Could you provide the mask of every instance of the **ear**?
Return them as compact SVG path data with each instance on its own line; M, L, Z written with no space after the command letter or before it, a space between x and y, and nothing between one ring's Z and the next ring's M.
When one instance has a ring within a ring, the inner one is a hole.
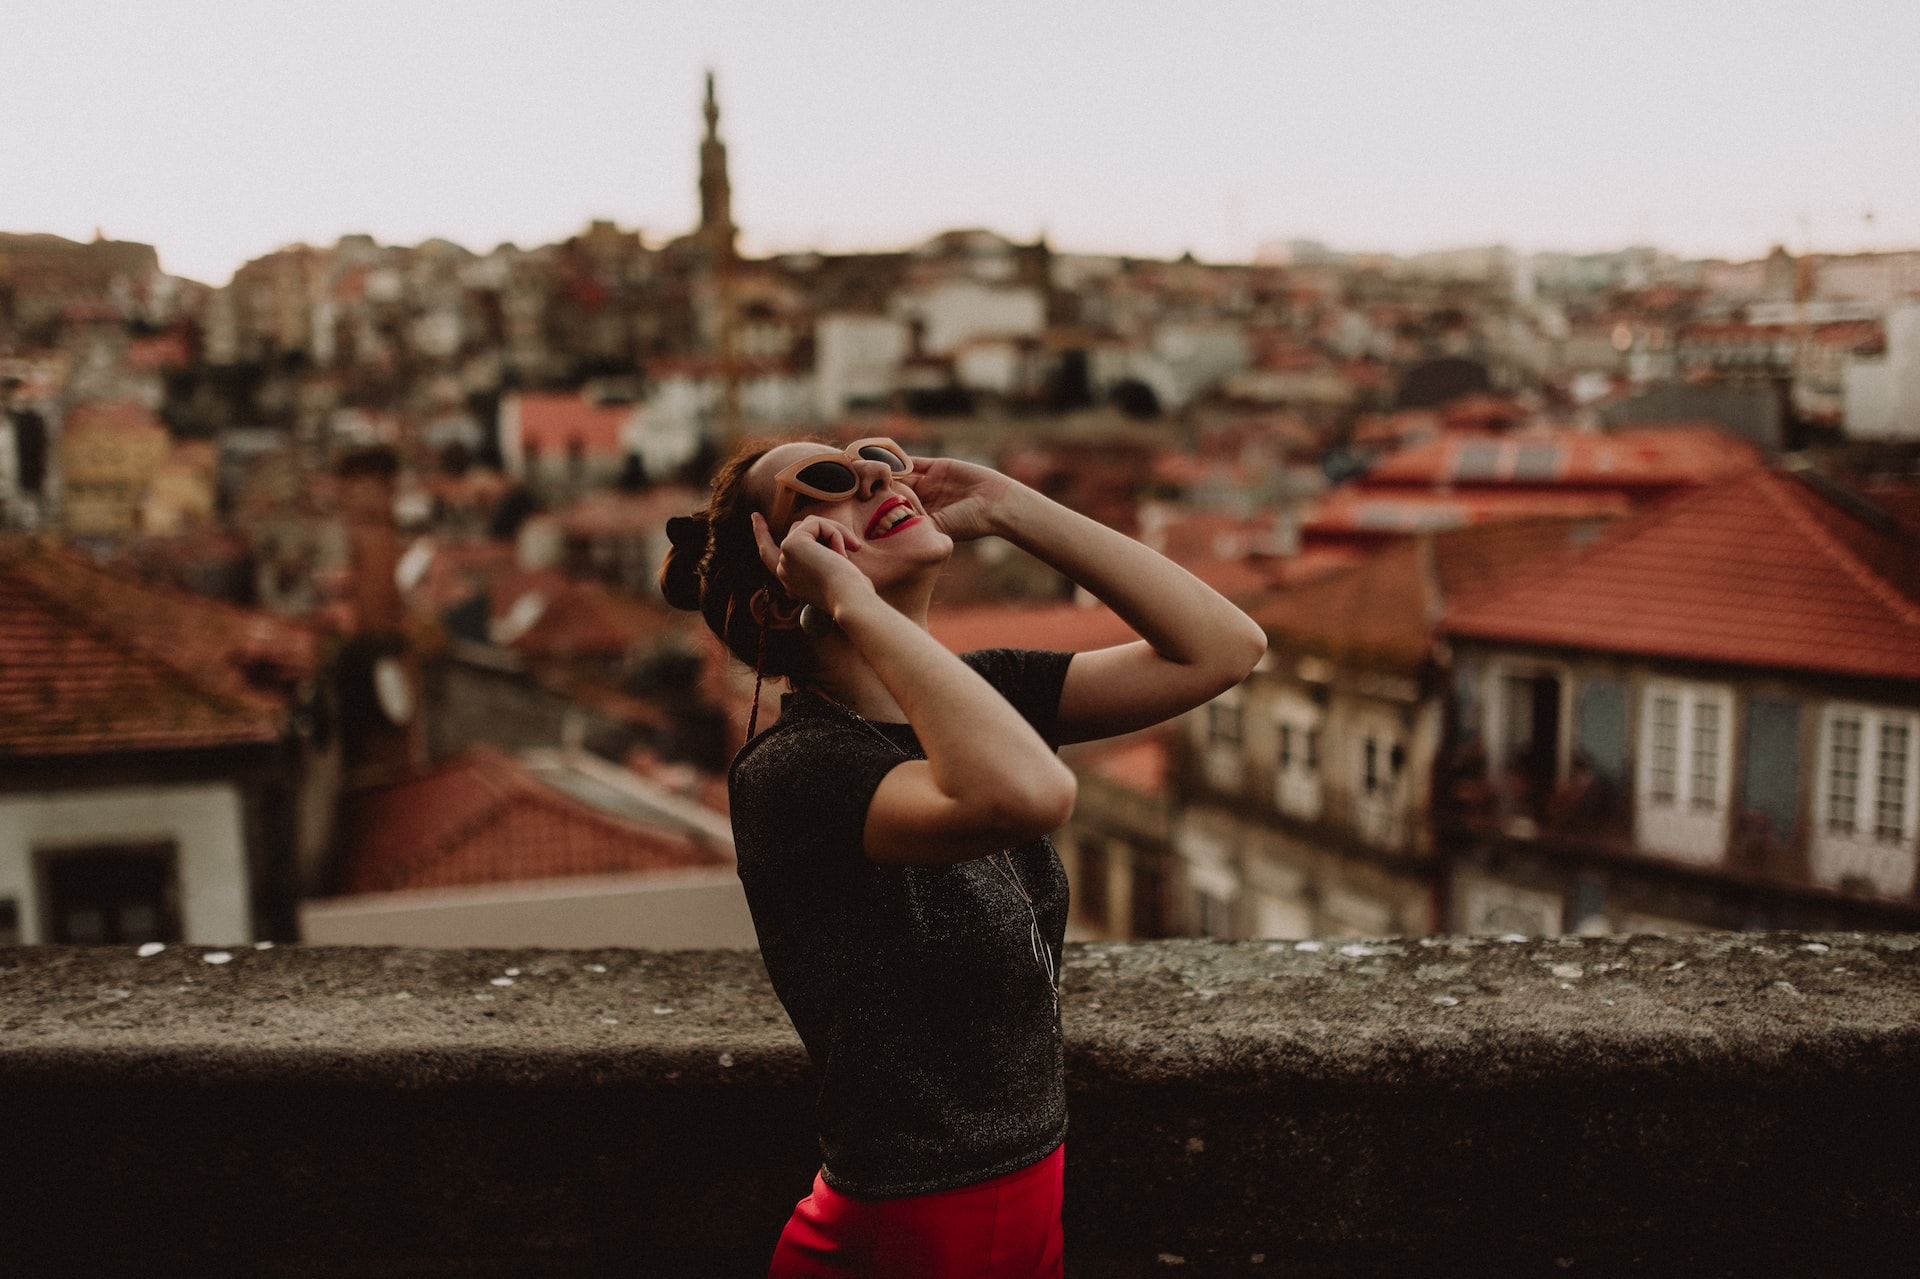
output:
M799 628L802 605L783 593L776 598L768 589L762 588L754 593L750 600L750 609L756 621L765 629L790 630Z

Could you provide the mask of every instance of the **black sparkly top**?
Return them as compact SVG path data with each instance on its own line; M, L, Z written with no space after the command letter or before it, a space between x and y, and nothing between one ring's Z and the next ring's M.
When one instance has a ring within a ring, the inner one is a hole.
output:
M985 858L944 866L892 866L867 861L861 844L869 803L883 776L906 759L924 757L910 725L862 722L816 695L787 694L779 721L744 747L730 770L729 791L739 873L771 980L821 1077L816 1118L828 1184L852 1197L887 1198L938 1192L998 1176L1042 1159L1063 1141L1066 1123L1062 1049L1055 992L1032 952L1029 910L1005 875ZM962 655L1051 743L1070 653L1001 649ZM1068 908L1067 880L1049 838L1008 849L1057 968Z

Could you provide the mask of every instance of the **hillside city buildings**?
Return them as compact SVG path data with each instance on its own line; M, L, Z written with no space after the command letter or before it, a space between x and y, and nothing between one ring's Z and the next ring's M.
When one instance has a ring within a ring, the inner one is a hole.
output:
M1484 249L1399 258L1289 241L1243 264L1089 255L964 228L897 252L740 254L719 102L710 78L701 107L697 225L667 237L596 221L557 245L290 245L212 287L164 275L147 245L0 234L0 940L245 942L297 937L574 944L614 937L628 944L742 944L722 780L751 691L694 620L665 609L652 586L668 516L693 508L714 462L749 434L893 435L913 450L985 461L1167 553L1250 611L1272 646L1247 683L1163 731L1071 751L1082 799L1059 843L1074 883L1075 936L1327 937L1451 931L1534 933L1914 925L1920 781L1920 251L1688 262L1645 247L1585 256ZM956 649L1006 644L1083 649L1126 639L1126 625L1019 552L968 545L943 583L934 632Z

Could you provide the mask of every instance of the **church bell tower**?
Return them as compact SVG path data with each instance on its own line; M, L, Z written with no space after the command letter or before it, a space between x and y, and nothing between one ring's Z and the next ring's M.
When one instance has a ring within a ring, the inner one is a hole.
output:
M736 229L731 216L730 184L727 171L726 147L719 134L719 114L713 73L709 70L706 74L706 93L703 110L706 125L700 151L700 201L701 215L698 233L709 253L713 264L718 266L732 260L735 249Z

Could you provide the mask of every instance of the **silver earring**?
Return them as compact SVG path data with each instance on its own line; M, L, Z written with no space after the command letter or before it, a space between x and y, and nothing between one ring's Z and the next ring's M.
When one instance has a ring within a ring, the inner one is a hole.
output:
M807 604L801 610L799 616L799 625L802 632L810 638L817 639L825 636L833 631L835 624L833 618L826 610Z

